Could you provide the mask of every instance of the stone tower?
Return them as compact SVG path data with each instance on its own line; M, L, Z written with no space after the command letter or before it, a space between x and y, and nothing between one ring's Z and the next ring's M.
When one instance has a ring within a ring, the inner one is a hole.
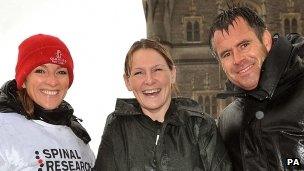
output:
M221 69L216 59L212 57L208 42L208 30L211 23L215 16L223 9L227 8L226 4L232 0L142 0L146 20L147 32L147 37L159 39L163 43L169 48L177 66L177 83L180 90L180 95L184 97L189 97L199 102L202 106L205 112L217 117L220 111L228 104L233 100L231 99L221 100L216 98L216 94L220 91L224 90L226 78L225 74ZM234 2L249 7L258 13L266 22L267 27L271 33L278 33L282 35L292 32L303 33L304 23L304 0L234 0Z

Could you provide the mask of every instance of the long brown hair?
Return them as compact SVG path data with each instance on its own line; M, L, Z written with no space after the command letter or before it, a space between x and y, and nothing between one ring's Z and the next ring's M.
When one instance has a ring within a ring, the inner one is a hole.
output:
M25 111L27 115L27 116L32 117L34 113L34 103L33 101L29 96L25 88L20 89L22 90L17 90L18 99L21 103L23 108Z

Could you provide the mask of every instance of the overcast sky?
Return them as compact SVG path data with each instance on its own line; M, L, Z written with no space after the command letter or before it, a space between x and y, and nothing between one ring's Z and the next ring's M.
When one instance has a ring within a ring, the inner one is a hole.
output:
M57 36L66 43L72 55L74 62L74 81L72 86L69 90L65 99L72 105L75 111L75 115L84 120L82 124L86 127L91 136L92 140L90 144L93 151L96 155L97 152L107 115L111 113L114 109L116 98L126 98L133 97L133 94L126 90L123 80L123 64L125 56L129 48L135 40L146 37L146 30L144 14L141 0L113 0L107 1L95 0L0 0L0 85L4 84L6 81L14 78L16 61L17 61L18 45L26 38L34 34L42 33Z

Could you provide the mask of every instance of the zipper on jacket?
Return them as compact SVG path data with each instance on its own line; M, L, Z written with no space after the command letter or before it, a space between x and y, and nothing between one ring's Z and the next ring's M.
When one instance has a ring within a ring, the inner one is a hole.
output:
M156 139L155 146L157 146L159 138L159 134L157 134Z
M160 136L160 129L158 129L157 132L155 140L155 144L153 150L153 162L152 160L151 164L153 167L154 168L158 167L157 166L156 153L156 152Z

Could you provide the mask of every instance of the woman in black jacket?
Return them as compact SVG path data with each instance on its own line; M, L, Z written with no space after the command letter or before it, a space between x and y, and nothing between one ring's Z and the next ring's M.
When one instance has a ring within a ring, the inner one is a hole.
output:
M138 171L149 170L181 170L185 171L200 170L230 170L231 166L226 151L216 127L214 120L208 115L203 113L200 107L195 101L185 98L171 98L172 92L176 90L175 82L176 78L176 69L169 53L165 47L156 41L143 39L134 43L127 54L125 61L125 70L124 77L125 83L129 91L132 91L136 99L118 99L116 103L116 107L114 112L108 116L95 165L95 169L99 171L126 170Z

